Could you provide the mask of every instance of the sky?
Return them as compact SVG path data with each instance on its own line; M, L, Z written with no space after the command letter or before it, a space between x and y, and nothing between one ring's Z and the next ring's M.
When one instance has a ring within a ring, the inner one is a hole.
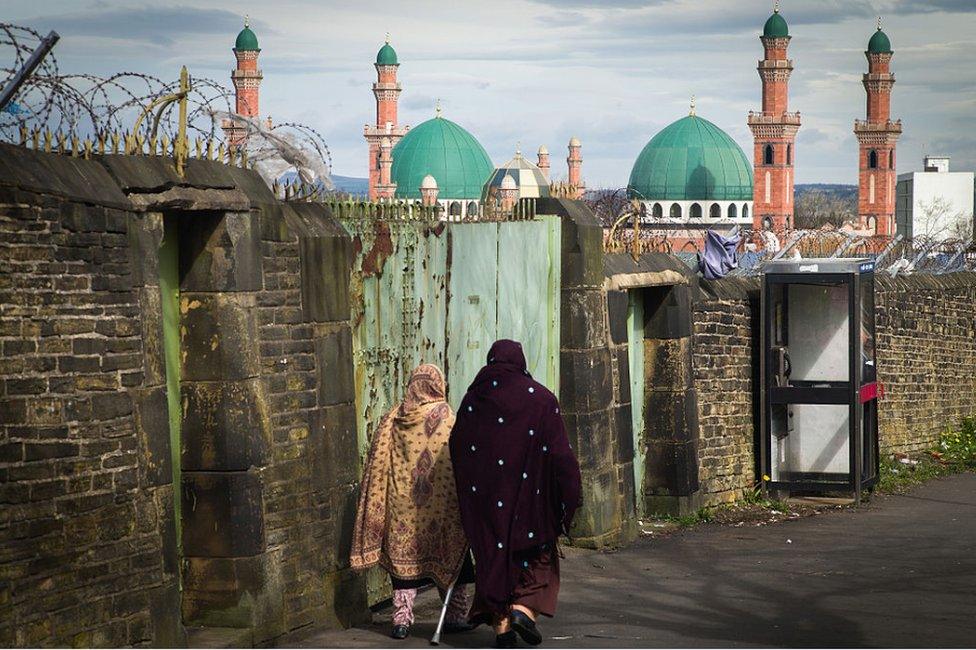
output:
M519 145L527 155L544 143L552 154L552 178L566 177L566 143L574 135L583 141L583 177L590 188L626 186L632 164L647 141L664 126L688 114L690 98L696 95L697 113L729 133L752 158L751 135L746 124L747 111L760 108L761 84L755 68L762 51L758 36L773 4L766 0L508 0L470 1L199 0L193 4L116 0L2 0L2 20L44 31L56 29L62 38L55 50L62 73L107 74L127 69L176 80L182 64L194 75L230 83L234 40L246 13L262 49L259 62L264 74L259 110L277 122L302 122L321 132L330 148L335 174L365 177L367 153L362 126L374 118L373 61L387 31L400 59L400 123L415 125L432 117L439 97L444 115L467 129L482 143L496 165L505 162ZM865 96L860 77L867 67L864 51L880 14L894 51L892 117L902 119L904 131L898 150L898 172L919 170L925 153L951 155L953 170L976 170L976 43L976 0L782 0L781 12L791 27L790 57L795 61L789 109L801 111L803 123L796 145L796 182L856 184L857 144L852 131L854 118L864 118Z

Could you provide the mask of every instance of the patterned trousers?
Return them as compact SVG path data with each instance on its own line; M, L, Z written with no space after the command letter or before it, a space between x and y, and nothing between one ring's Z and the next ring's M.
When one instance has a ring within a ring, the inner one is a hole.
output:
M393 625L400 625L411 626L414 621L413 610L418 589L395 589L393 593L393 601L394 611L392 619ZM448 605L445 621L448 624L457 624L464 623L467 619L470 602L467 585L461 584L455 586L451 599ZM442 599L446 593L441 591Z

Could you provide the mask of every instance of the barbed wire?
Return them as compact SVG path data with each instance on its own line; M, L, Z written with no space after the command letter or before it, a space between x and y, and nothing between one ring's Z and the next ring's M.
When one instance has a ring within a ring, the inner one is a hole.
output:
M729 222L716 224L713 229L734 230L740 237L738 249L739 265L732 275L747 276L759 275L768 261L783 258L867 258L876 261L876 271L891 274L918 273L939 274L965 270L976 271L976 244L973 239L868 235L845 229L830 228L777 231L757 230ZM606 252L639 254L657 252L674 254L693 266L698 254L703 253L704 234L702 230L676 228L671 222L659 222L649 216L645 201L633 198L626 188L592 191L585 200L604 227L604 248Z
M70 138L105 140L112 134L129 134L139 117L156 99L179 92L179 81L168 82L147 73L123 71L104 78L93 74L62 74L53 50L46 56L38 69L23 84L12 103L0 113L0 141L20 142L25 132L54 132ZM331 153L323 135L308 125L292 122L270 125L238 113L253 114L244 96L238 102L235 91L207 77L192 77L187 98L187 133L191 140L198 138L208 142L222 142L230 149L224 129L229 126L244 130L245 137L232 145L245 148L248 159L254 162L269 184L292 168L304 182L320 183L327 192L334 188L331 178L332 162ZM43 38L37 31L25 26L0 22L0 77L4 85L15 76ZM154 128L158 137L173 141L179 129L178 105L174 102L168 104L151 119L142 120L137 135L148 141Z

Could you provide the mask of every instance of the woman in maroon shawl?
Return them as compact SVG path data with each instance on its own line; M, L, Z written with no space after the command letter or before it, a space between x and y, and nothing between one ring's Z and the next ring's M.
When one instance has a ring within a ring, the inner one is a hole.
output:
M579 466L568 441L556 397L529 375L520 343L500 339L489 350L487 365L480 371L462 401L449 441L457 490L462 524L476 561L476 594L469 621L476 625L487 621L494 625L499 647L515 647L515 633L534 646L543 640L534 623L537 615L554 616L559 583L557 539L567 532L582 498Z

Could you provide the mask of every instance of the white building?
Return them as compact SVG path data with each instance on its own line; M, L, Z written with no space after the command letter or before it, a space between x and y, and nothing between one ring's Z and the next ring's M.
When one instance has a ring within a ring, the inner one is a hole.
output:
M976 200L976 175L972 172L949 172L949 156L925 156L924 161L924 171L899 174L896 189L896 226L898 234L908 237L932 237L940 239L969 238L973 236L974 220L974 204Z

